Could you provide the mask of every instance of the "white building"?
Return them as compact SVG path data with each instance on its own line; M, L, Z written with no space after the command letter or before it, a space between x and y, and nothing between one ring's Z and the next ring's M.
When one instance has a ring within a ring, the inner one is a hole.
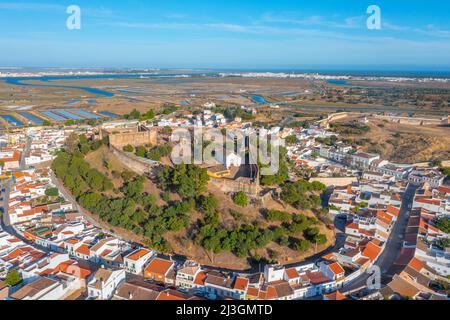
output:
M136 250L128 255L124 257L124 265L127 272L138 275L143 275L144 268L148 261L154 256L155 252L148 249L140 249Z
M117 287L124 281L125 281L126 273L124 269L112 270L108 270L101 267L93 276L89 282L87 287L88 295L89 299L104 300L108 300L112 298Z
M224 154L217 154L216 156L216 160L220 162L222 164L228 169L233 166L236 167L240 167L242 163L242 159L240 156L233 152L222 155Z

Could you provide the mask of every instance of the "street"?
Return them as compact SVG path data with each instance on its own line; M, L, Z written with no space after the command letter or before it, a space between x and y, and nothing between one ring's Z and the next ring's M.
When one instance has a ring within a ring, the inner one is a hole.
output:
M3 208L4 212L2 218L0 220L0 224L3 230L8 233L18 238L24 242L29 244L29 241L20 234L13 225L11 225L9 214L9 198L11 190L11 186L12 182L10 178L9 180L3 181L2 188L4 188L3 199ZM21 155L20 164L18 171L27 169L25 161L25 155L29 152L31 144L32 139L28 136L25 147ZM34 243L33 242L33 246L37 249L47 253L53 252L47 248Z
M382 276L381 283L387 283L392 279L393 275L386 274L394 263L400 252L403 242L403 237L401 237L404 233L408 222L409 216L408 212L409 208L412 204L417 187L409 184L403 198L401 207L398 219L393 228L384 249L374 264L380 268ZM355 290L356 289L365 286L367 281L371 274L366 273L345 285L342 289L343 292Z

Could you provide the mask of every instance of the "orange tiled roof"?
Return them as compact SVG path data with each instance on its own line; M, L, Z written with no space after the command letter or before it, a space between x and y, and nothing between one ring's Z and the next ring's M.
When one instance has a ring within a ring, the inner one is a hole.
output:
M270 286L267 288L266 299L274 299L278 298L278 295L276 290L274 286Z
M140 249L134 252L133 252L125 258L131 260L136 261L140 259L144 256L151 252L150 251L146 249Z
M145 269L145 272L149 272L159 274L165 275L171 268L173 266L173 262L169 260L158 258L154 258L147 266Z
M344 273L345 271L342 267L338 262L335 262L331 264L330 263L329 267L334 274L337 275Z
M66 242L73 245L74 244L78 243L80 241L77 239L70 239L66 240Z
M362 255L369 258L372 262L376 260L381 251L381 248L373 243L372 241L369 241L366 246L362 252Z
M289 268L291 269L286 269L285 272L289 279L294 279L299 277L299 274L295 268Z
M82 244L80 247L75 250L75 252L85 255L89 256L90 254L90 247L86 244Z
M347 297L338 290L332 293L323 295L329 300L337 300L337 301L346 299Z
M112 252L112 250L106 249L101 253L100 254L101 258L102 257L106 256Z
M424 265L424 263L418 259L414 257L413 257L409 263L409 266L416 270L418 272L419 272L423 269Z
M384 223L388 225L390 224L393 218L392 216L381 210L378 210L377 213L377 219L378 219Z
M247 291L247 296L256 297L254 298L258 297L259 291L258 289L253 287L249 287Z
M195 284L198 285L203 286L205 281L207 277L207 276L206 272L199 272L195 278L194 281Z
M0 158L0 161L3 161L5 163L12 162L16 162L20 161L20 155L21 155L19 151L15 150L14 151L12 157L10 157Z
M442 193L445 193L450 194L450 186L440 186L439 188L438 186L438 191Z
M169 290L162 292L158 295L157 300L175 300L180 301L187 300L191 297L190 296L174 290Z
M241 290L241 291L245 291L248 285L249 281L249 280L245 278L237 277L234 285L234 289Z
M398 217L399 213L400 213L400 209L395 207L391 205L388 205L386 209L387 213L388 213L396 217Z
M349 223L347 226L346 224L346 228L353 229L358 229L358 225L356 223L353 222Z

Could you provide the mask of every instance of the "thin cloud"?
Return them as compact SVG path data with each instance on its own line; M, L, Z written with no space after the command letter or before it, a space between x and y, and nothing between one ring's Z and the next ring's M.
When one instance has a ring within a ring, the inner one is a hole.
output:
M16 2L2 2L4 3L0 3L0 10L10 10L31 11L56 11L63 10L66 8L65 6L45 3L36 3Z
M105 25L137 29L166 29L173 30L194 29L200 29L201 27L202 26L196 24L180 23L155 23L135 22L115 22L111 23L104 23Z
M47 3L37 3L15 2L0 2L0 10L23 11L47 12L56 13L66 13L67 6ZM100 18L109 18L114 16L115 14L113 11L107 8L103 7L96 8L92 7L88 7L80 6L82 14L89 17Z
M389 22L384 22L382 25L384 29L391 31L397 32L410 33L415 33L421 35L432 37L443 38L450 38L450 30L444 30L432 24L427 25L425 28L417 28L409 26L404 26L393 24Z
M293 18L282 15L264 14L259 22L265 23L281 23L297 25L308 26L320 26L332 28L341 28L346 29L362 27L365 25L363 23L365 18L366 17L362 16L348 17L341 21L332 20L324 16L317 15L313 15L305 18Z

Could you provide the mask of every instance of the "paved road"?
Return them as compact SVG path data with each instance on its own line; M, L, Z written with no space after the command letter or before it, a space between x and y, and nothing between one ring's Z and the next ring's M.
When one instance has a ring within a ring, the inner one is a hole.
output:
M83 215L84 219L94 226L104 231L107 233L112 235L119 239L123 239L124 238L119 235L115 234L112 230L107 230L101 226L100 227L99 223L88 214L87 213L85 209L80 206L79 205L76 200L73 196L65 187L61 182L54 174L55 173L51 172L50 177L52 182L67 201L69 201L72 205L74 209Z
M27 168L25 161L25 158L26 156L30 151L32 140L32 138L31 137L27 137L26 143L22 153L21 155L20 164L20 169L22 170Z
M3 197L4 201L3 204L4 212L5 210L3 217L2 222L5 227L9 227L11 225L10 222L8 211L9 207L8 205L9 201L9 197L11 189L11 184L12 182L10 178L9 180L5 181L4 180L3 186L5 189L5 193ZM31 137L27 137L26 143L22 153L21 156L19 167L18 171L27 169L27 167L25 162L25 158L26 154L30 151L30 149L32 141Z
M402 247L404 231L405 232L409 217L408 213L412 204L417 187L410 184L407 189L404 195L398 219L392 230L389 238L383 251L374 264L380 268L382 276L381 283L387 283L392 279L393 275L386 274L395 261L399 254ZM371 274L363 274L343 287L342 291L350 291L365 286L370 275Z
M6 190L3 194L3 204L4 214L0 220L0 224L3 230L11 235L15 236L21 240L26 243L31 243L27 239L20 234L13 225L11 225L9 214L9 199L12 186L12 182L10 178L9 180L4 181L2 187ZM19 171L27 169L27 166L25 162L25 155L29 152L31 145L32 140L29 136L27 139L26 144L21 156L20 163ZM49 253L54 252L49 249L45 247L39 245L33 242L33 247L44 252Z
M3 208L4 212L3 216L1 220L2 224L2 228L4 226L9 226L10 224L8 211L9 207L8 205L9 201L10 187L11 181L9 180L5 180L2 185L2 190L4 187L3 200Z
M9 180L4 183L5 191L3 198L3 203L4 213L2 219L0 219L0 224L3 230L9 234L15 236L21 240L25 243L30 244L35 248L44 252L48 253L52 253L53 251L47 248L42 246L35 243L31 243L16 230L13 225L11 225L8 212L9 208L8 209L9 196L11 188L11 181Z

